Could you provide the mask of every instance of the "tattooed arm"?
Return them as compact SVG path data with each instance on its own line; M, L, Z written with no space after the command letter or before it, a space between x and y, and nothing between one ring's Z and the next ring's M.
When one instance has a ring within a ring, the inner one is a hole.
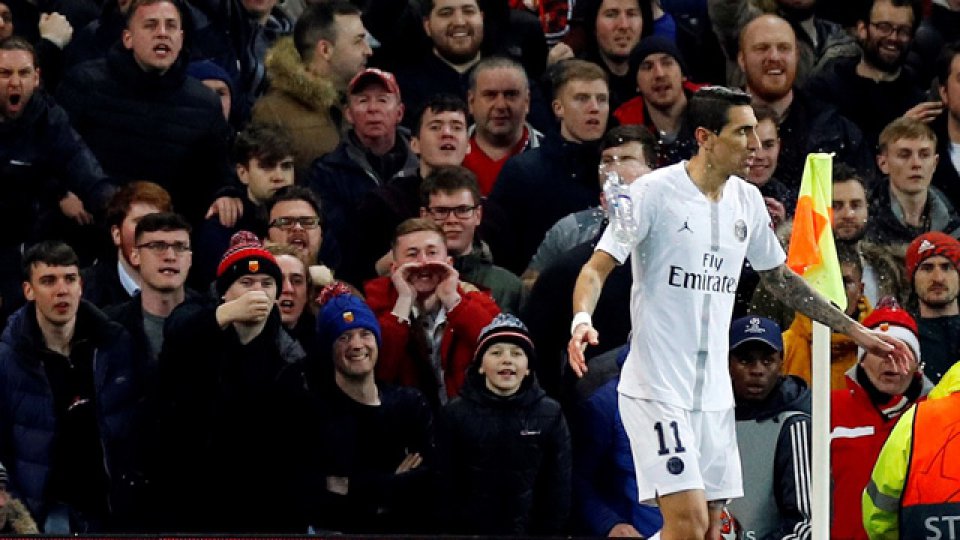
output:
M872 353L883 357L890 356L899 368L906 374L914 361L912 353L904 343L885 334L867 329L844 313L816 291L800 276L784 264L759 273L766 288L789 307L829 327L834 331L848 335L857 344Z

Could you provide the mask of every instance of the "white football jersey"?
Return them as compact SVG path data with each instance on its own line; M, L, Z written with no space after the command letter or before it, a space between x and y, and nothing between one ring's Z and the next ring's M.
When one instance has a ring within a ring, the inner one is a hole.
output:
M720 201L710 201L693 182L683 162L652 172L630 185L630 191L639 233L634 246L617 243L609 226L595 249L609 253L622 264L630 255L632 268L631 309L632 336L629 355L623 369L618 389L625 395L664 402L689 410L720 410L733 407L733 395L728 369L728 332L741 268L745 256L757 271L767 270L784 263L786 256L773 230L762 196L757 188L738 177L731 176L725 184Z

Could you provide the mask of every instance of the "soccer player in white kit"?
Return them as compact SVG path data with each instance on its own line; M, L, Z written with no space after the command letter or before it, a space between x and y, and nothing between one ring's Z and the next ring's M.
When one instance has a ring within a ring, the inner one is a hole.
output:
M863 327L825 300L785 265L785 255L776 237L759 190L742 179L760 143L754 129L757 125L748 94L718 86L698 90L687 107L700 149L693 159L649 173L629 186L638 233L631 246L618 243L609 226L578 278L573 297L574 315L568 349L570 364L579 377L588 369L582 352L587 344L598 344L598 333L591 325L591 315L607 275L630 256L632 269L630 350L618 385L620 413L629 438L636 468L640 501L657 501L665 520L659 537L666 540L716 538L720 512L726 500L742 496L742 481L735 431L732 388L728 370L728 334L735 294L744 257L787 305L847 335L866 349L891 358L904 373L911 353L903 343Z

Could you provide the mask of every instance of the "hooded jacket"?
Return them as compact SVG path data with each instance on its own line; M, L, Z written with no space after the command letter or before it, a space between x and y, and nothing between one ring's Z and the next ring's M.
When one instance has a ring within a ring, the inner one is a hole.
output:
M46 492L51 476L54 449L59 429L52 387L43 364L45 356L54 354L46 348L36 318L35 304L30 302L12 315L0 341L0 462L6 464L10 478L9 491L24 502L37 522L43 522L49 508ZM142 485L141 468L135 451L141 394L138 374L132 361L132 342L127 332L88 302L81 300L78 311L75 341L88 340L93 347L93 378L97 423L110 490L107 494L113 515L118 518L136 503L129 490ZM102 495L91 493L91 498Z
M268 92L255 102L252 113L253 121L278 123L287 129L294 141L293 151L297 172L304 173L313 161L334 150L340 142L340 127L342 114L339 96L331 81L319 77L307 71L302 59L296 49L292 37L283 37L267 53L265 61L266 70L271 82Z
M744 497L734 500L727 508L739 521L746 537L760 539L774 538L781 539L803 538L810 534L810 455L809 450L811 395L806 383L797 376L782 377L768 397L761 402L737 400L735 412L738 445L742 463L752 465L744 470Z
M445 506L446 533L520 536L534 534L563 534L569 513L571 492L571 444L569 430L558 403L547 396L537 383L532 373L526 376L517 392L510 396L497 396L486 388L485 380L476 361L470 367L460 396L442 408L438 418L438 446L441 463L442 493Z

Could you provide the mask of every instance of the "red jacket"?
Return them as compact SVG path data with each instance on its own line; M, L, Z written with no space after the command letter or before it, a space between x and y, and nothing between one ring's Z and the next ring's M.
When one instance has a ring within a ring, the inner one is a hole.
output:
M410 338L411 324L402 322L391 313L398 296L389 275L368 281L364 286L367 302L375 314L381 327L382 339L376 370L377 378L383 382L420 388L430 398L436 396L435 387L427 377L431 374L430 359L420 352ZM447 313L447 321L441 340L441 364L443 368L447 397L455 397L463 386L467 370L471 364L480 331L501 311L489 294L478 291L466 292L462 287L458 286L462 301Z
M831 392L831 476L833 492L833 520L830 537L834 539L868 539L862 523L861 496L870 479L873 469L884 443L903 412L909 408L910 401L905 395L896 395L888 403L881 405L873 404L866 390L854 378L855 365L847 375L847 388ZM930 382L923 377L921 394L925 395L930 389Z

